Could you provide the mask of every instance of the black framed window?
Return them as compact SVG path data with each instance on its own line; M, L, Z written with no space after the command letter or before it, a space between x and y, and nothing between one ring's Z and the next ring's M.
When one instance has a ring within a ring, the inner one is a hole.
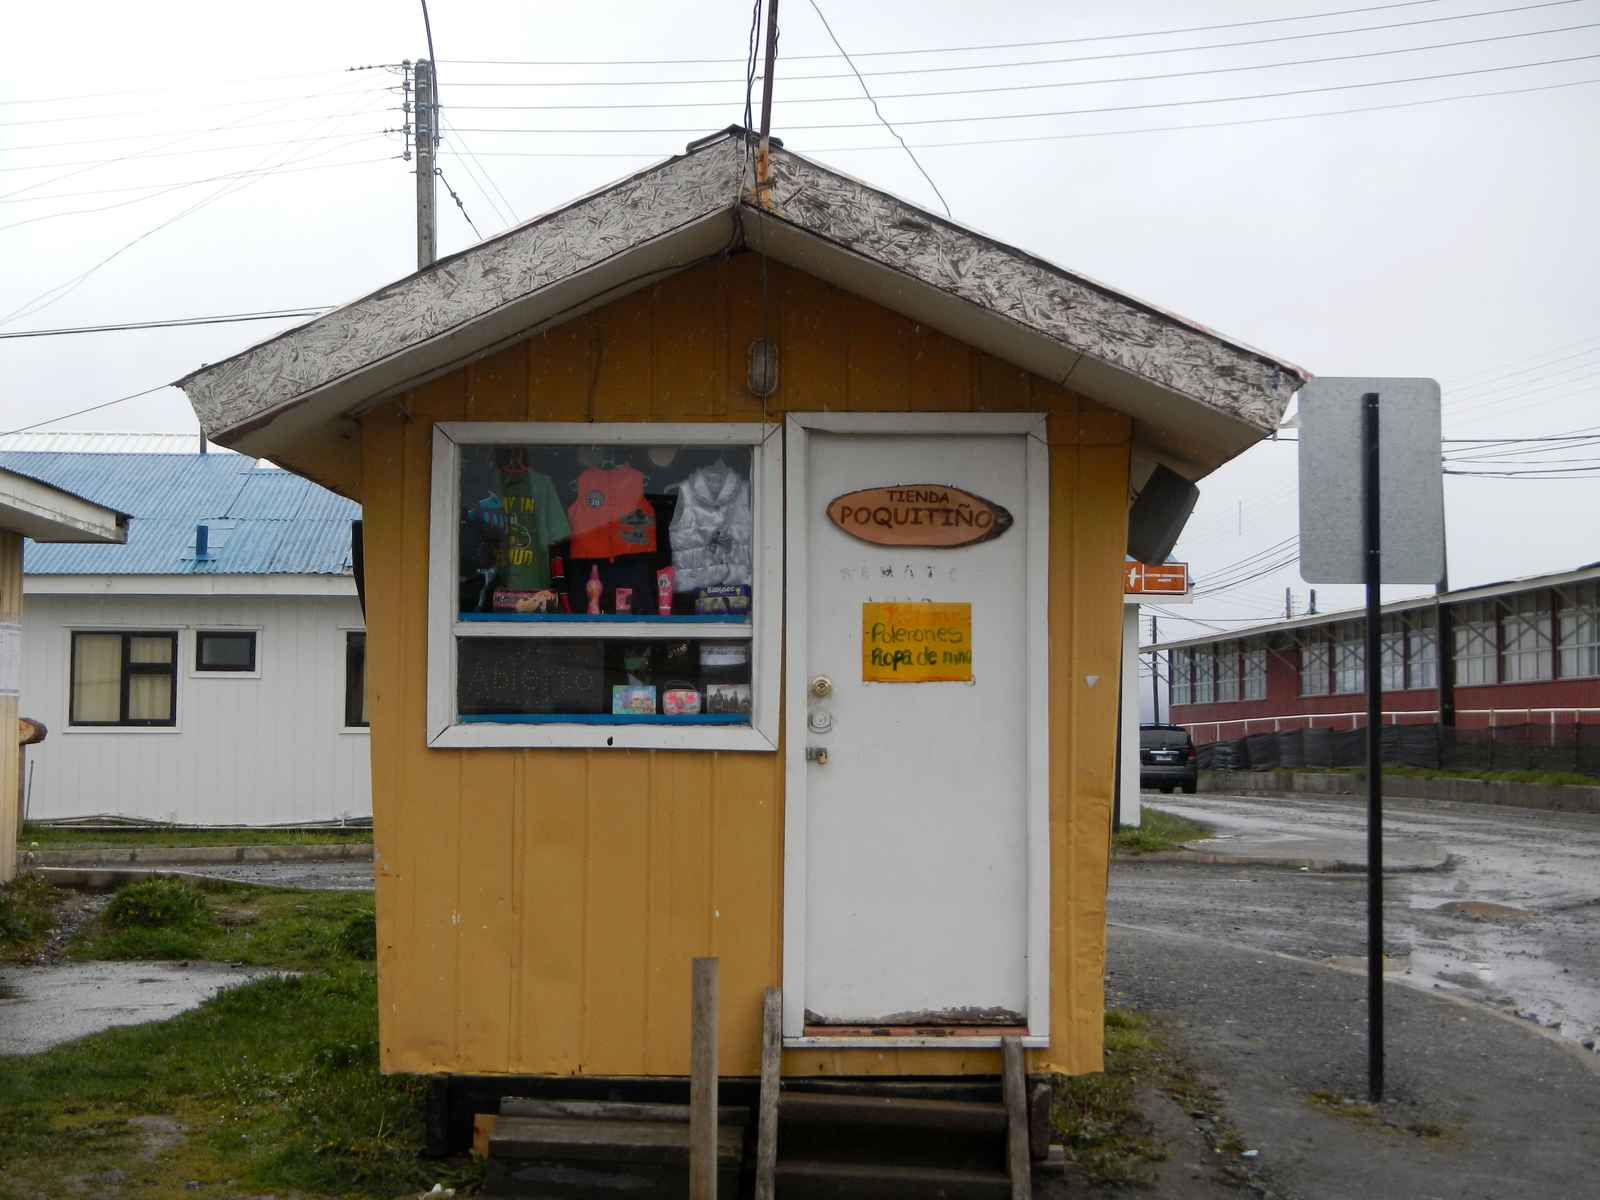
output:
M127 631L109 632L75 631L72 636L69 724L83 726L171 726L175 724L176 663L177 633L164 631Z
M257 659L257 633L253 630L201 630L196 632L195 642L196 646L195 669L199 672L255 672Z
M366 633L352 630L346 636L346 663L344 717L345 726L353 728L369 726L366 696L365 671Z

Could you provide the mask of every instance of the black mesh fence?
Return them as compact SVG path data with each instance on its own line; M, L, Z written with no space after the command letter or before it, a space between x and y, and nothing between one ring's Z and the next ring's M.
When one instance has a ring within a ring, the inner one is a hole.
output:
M1526 771L1576 773L1600 777L1600 724L1526 724L1467 729L1447 728L1434 724L1389 725L1382 728L1382 752L1385 765L1479 771ZM1305 729L1259 734L1197 746L1197 762L1201 769L1238 770L1281 768L1354 768L1366 764L1365 730L1359 729Z

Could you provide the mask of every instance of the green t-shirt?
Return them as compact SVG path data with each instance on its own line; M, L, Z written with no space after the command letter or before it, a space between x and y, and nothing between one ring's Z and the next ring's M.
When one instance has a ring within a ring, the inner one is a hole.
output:
M502 554L502 576L506 589L516 591L534 591L551 586L549 546L570 536L568 520L556 489L549 477L530 469L514 474L500 473L497 497L506 520L506 537Z

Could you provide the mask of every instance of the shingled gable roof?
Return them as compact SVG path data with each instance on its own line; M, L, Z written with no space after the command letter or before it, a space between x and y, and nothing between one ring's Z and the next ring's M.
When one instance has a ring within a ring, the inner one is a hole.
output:
M617 182L179 381L211 439L239 450L292 462L297 445L334 436L341 416L743 244L1135 417L1137 443L1196 479L1271 432L1306 373L1143 302L984 236L774 145L770 202L762 208L740 186L747 170L743 132L736 127L690 145L688 151Z

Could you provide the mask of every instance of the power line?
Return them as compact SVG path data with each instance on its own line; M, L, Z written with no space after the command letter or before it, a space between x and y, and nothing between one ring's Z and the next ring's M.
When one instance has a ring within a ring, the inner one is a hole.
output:
M9 205L98 196L138 191L151 191L163 188L189 186L246 177L260 171L232 171L193 179L120 186L63 193L48 193L44 195L0 201L0 205ZM320 164L306 167L286 167L276 170L276 174L285 174L332 169L343 166L354 165L370 162L389 161L392 155L377 159L359 160L349 163ZM274 144L293 144L286 142Z
M263 82L271 82L327 76L333 74L345 74L388 68L388 64L371 64L361 66L334 68L231 80L195 80L186 84L77 94L68 96L0 99L0 107L23 105L74 102L79 100L103 98L129 95L184 91L202 87L222 87Z
M458 194L448 182L441 169L435 165L434 173L444 185L448 194L455 203L480 243L483 239L483 236L466 210L463 202Z
M1135 111L1221 104L1319 94L1442 80L1600 59L1599 53L1471 69L1409 77L1233 96L1022 113L983 114L963 117L917 118L898 122L903 126L916 126L981 123ZM574 134L587 136L621 134L681 134L702 132L698 127L580 128L478 128L464 130L470 132L525 134ZM788 125L788 130L872 129L878 122L835 122Z
M440 123L460 145L466 156L462 163L476 183L481 178L489 187L484 188L484 183L478 183L480 190L505 226L508 227L516 223L515 207L505 195L463 137L459 136L454 127L440 111ZM503 207L496 199L505 202ZM488 194L491 187L494 195Z
M0 167L0 174L78 166L86 167L85 171L74 171L50 180L41 181L0 195L0 203L17 202L13 199L23 192L87 172L90 168L114 165L133 159L145 160L150 159L226 153L243 150L289 146L344 139L349 135L333 135L302 137L164 152L136 152L107 159L77 160L20 166ZM381 135L397 131L381 130Z
M126 132L101 137L44 143L30 143L6 147L8 151L26 151L124 142L171 135L192 136L215 131L218 127L214 126L200 129L180 130L158 130L134 133ZM263 128L297 124L306 118L300 117L255 122L245 121L231 123L226 127L240 129ZM392 105L385 104L374 107L370 105L332 115L373 115L391 110Z
M172 385L164 383L125 396L46 419L29 425L6 431L0 437L31 431L42 427L101 410L164 390Z
M23 304L0 317L0 328L17 319L41 311L64 298L101 269L144 240L221 198L251 186L265 176L257 174L252 177L230 181L201 199L135 236L79 274L38 294ZM273 156L269 154L257 161L256 167L265 167ZM321 124L342 119L340 115L320 118ZM288 156L283 156L273 167L288 161ZM330 153L339 148L335 146L319 153Z
M97 214L149 201L182 189L199 185L203 180L176 183L164 186L148 195L135 197L99 206L42 214L1 225L0 232L45 221L75 216ZM395 156L387 155L348 162L297 168L271 168L234 173L214 178L229 179L256 179L289 171L324 170L391 161ZM372 139L375 135L361 133L330 149L338 149Z
M928 183L938 198L947 218L951 217L951 211L947 201L934 181L905 140L883 114L866 83L837 38L816 0L809 0L810 5L816 13L836 48L855 74L863 92L880 122L898 142L919 172Z
M869 90L865 97L876 106L876 100L944 98L1022 92L1203 77L1289 67L1304 67L1461 47L1597 28L1599 21L1557 28L1504 34L1434 44L1279 62L1196 69L1185 71L1093 79L880 94L875 100ZM600 111L711 108L725 106L726 100L631 103L510 105L469 104L457 107L472 111ZM792 97L778 101L790 105L859 102L863 97L852 96ZM864 91L868 85L856 75ZM1066 62L1089 60L1056 60Z
M984 50L1018 49L1166 36L1277 24L1423 6L1439 0L1405 0L1403 2L1294 15L1196 26L1023 42L976 44L948 47L857 52L858 58L954 53ZM739 63L744 60L725 58L682 58L678 59L539 60L462 59L446 61L459 65L565 66L646 66ZM786 56L790 61L831 60L843 55L813 54ZM1523 7L1538 8L1547 5L1535 4ZM1498 12L1521 11L1514 9L1493 10Z
M1600 83L1598 77L1561 83L1469 93L1459 95L1323 111L1210 122L1166 125L1140 128L934 142L912 142L913 149L991 147L1016 144L1029 144L1243 127L1319 118L1399 110L1476 99L1532 94ZM482 157L553 159L600 159L649 160L663 158L665 153L658 148L626 151L484 151ZM808 148L806 153L814 155L840 153L900 151L896 145L857 145ZM536 132L500 129L493 132L505 133Z
M298 308L171 319L113 323L44 329L0 332L0 340L48 337L121 331L177 328L318 316L330 310L332 306L309 306Z

